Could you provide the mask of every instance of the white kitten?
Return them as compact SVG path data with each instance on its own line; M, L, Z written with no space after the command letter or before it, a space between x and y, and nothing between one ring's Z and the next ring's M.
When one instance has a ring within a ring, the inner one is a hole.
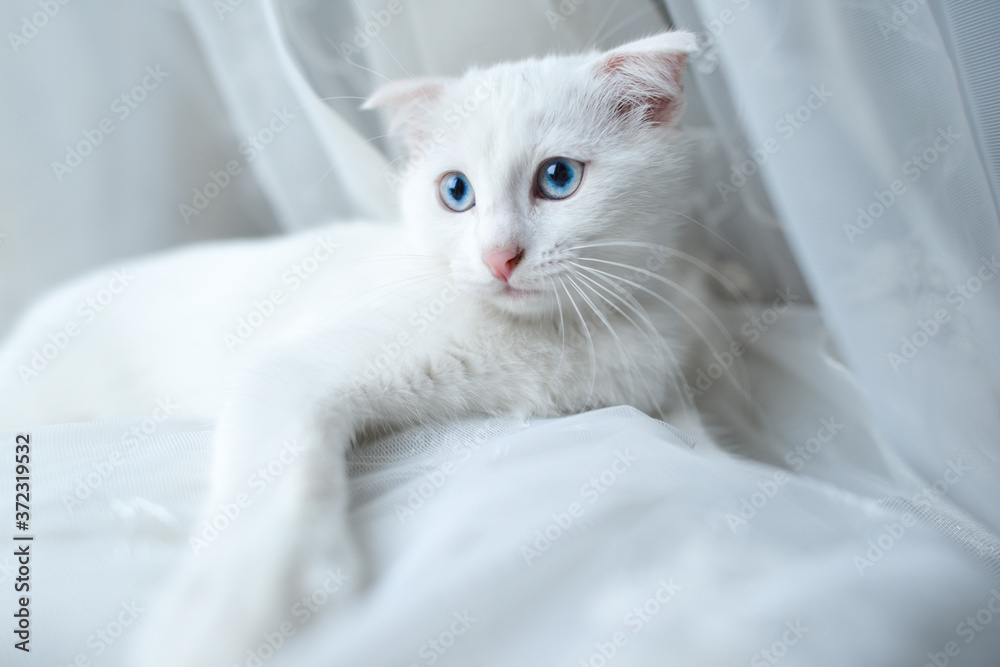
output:
M468 415L556 416L627 403L657 417L684 403L682 367L700 338L705 312L700 284L710 268L681 250L687 244L679 213L685 163L677 121L683 106L681 76L694 37L672 31L604 53L526 61L473 71L459 79L432 78L391 83L375 93L367 106L387 108L412 149L401 188L404 226L340 225L287 238L192 248L136 264L116 279L109 270L56 293L29 315L0 352L0 426L149 414L159 397L182 403L185 414L217 418L214 485L205 518L212 519L247 491L248 476L279 455L295 460L269 487L264 501L249 505L213 543L198 546L150 618L141 664L148 666L204 667L233 664L283 622L292 603L338 566L358 585L364 576L347 524L345 449L365 434Z

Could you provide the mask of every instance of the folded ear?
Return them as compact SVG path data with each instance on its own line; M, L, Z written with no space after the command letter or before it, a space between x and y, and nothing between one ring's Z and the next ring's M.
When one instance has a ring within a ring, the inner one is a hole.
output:
M629 43L600 55L595 66L600 81L606 88L614 115L634 121L662 125L672 124L678 119L683 109L683 72L688 55L696 49L696 39L692 33L684 31L671 31Z
M389 132L396 132L402 127L405 131L406 142L412 147L415 141L423 139L433 131L435 120L433 110L435 103L439 100L450 80L444 77L423 77L396 81L385 84L376 89L363 105L362 109L386 108L390 116Z

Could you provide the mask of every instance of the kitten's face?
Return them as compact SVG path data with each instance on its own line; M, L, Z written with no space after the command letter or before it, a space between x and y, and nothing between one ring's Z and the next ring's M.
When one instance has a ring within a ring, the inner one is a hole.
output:
M621 264L646 270L652 251L636 244L670 245L677 229L672 217L683 162L675 123L681 109L680 75L689 41L685 33L668 33L601 55L554 58L510 64L473 72L458 80L422 80L405 89L404 105L411 153L403 169L402 206L407 223L415 227L430 252L447 258L455 280L466 289L509 313L538 316L582 307L639 274Z

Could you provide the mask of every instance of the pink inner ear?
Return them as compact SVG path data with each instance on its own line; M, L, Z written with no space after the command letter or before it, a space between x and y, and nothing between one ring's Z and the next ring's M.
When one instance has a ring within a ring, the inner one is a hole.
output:
M669 124L673 119L679 105L677 104L675 99L667 97L651 97L649 103L643 116L643 121L658 124Z
M629 59L623 55L617 55L610 58L605 65L604 70L606 74L613 74L616 70L620 69L625 62Z
M615 115L621 118L629 115L638 107L643 107L642 123L667 124L672 120L675 102L672 98L664 97L648 97L640 100L632 99L624 99L619 102L615 111Z
M645 53L627 53L611 55L603 64L602 71L619 89L620 98L614 113L619 117L630 116L637 108L643 108L641 122L656 124L668 124L675 120L682 105L682 79L687 53L674 52L657 54Z
M674 82L678 89L682 89L684 69L687 61L687 54L680 53L672 56L662 58L662 64L669 72L669 79Z

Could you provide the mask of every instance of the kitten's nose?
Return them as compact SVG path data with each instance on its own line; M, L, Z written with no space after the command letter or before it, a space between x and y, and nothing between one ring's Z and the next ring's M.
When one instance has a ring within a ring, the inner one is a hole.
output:
M497 279L507 282L511 275L523 256L523 251L520 247L513 249L505 249L489 251L483 255L483 260Z

